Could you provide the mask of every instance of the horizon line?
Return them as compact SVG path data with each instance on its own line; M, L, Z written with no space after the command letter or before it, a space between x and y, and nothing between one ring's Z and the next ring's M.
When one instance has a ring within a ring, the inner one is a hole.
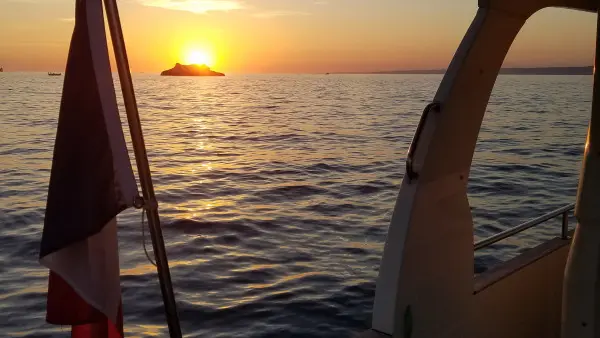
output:
M239 75L254 75L267 74L294 75L329 74L416 74L414 75L421 74L425 75L430 74L442 74L446 72L448 68L431 68L427 69L396 69L382 70L360 71L349 71L321 72L312 71L302 72L233 72L228 74ZM587 71L592 70L592 74L593 72L594 65L588 65L584 66L544 66L522 67L504 67L500 68L500 72L505 71L540 71L538 70L555 71L560 70L567 71L571 70L576 71ZM59 72L64 73L64 70L49 70L45 71L37 70L22 70L12 71L4 69L4 73L38 73ZM156 74L160 75L160 71L131 71L132 74ZM110 73L118 74L116 70ZM578 76L582 74L574 74Z

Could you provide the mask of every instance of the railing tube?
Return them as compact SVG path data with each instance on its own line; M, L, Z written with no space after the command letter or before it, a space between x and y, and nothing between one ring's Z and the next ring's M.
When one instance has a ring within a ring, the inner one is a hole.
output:
M568 211L565 211L562 215L562 219L561 238L567 240L568 238L568 225L569 227L568 220Z
M575 204L570 204L539 217L523 223L515 227L508 229L489 237L474 243L474 250L476 251L519 233L547 221L560 215L562 215L562 223L561 238L566 239L568 238L568 212L574 208Z

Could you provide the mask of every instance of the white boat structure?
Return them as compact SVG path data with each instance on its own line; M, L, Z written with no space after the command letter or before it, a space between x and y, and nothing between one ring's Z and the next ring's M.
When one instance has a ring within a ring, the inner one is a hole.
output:
M441 338L583 338L600 337L600 75L595 72L592 110L577 196L577 202L475 244L473 234L473 221L467 196L467 185L472 160L480 128L493 87L507 52L526 20L539 10L549 7L561 7L577 10L598 12L599 0L480 0L478 12L455 54L432 102L425 108L407 156L406 171L394 210L379 271L373 310L371 329L358 337ZM478 275L474 275L474 251L557 216L562 216L563 226L559 236L531 249L504 263ZM578 223L574 232L568 231L568 214L573 208ZM599 64L600 56L596 55L595 65Z

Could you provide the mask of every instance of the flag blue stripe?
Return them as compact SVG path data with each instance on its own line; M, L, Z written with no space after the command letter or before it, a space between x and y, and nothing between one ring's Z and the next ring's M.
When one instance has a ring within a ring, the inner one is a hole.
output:
M115 175L115 168L112 149L103 109L103 104L100 92L108 88L99 88L98 72L110 72L110 66L107 61L100 70L98 64L94 65L87 12L87 0L78 0L76 4L76 21L66 67L58 127L55 144L40 255L42 257L96 234L113 218L128 206L121 194ZM107 48L100 48L106 55L100 56L108 60ZM109 84L114 96L114 87Z

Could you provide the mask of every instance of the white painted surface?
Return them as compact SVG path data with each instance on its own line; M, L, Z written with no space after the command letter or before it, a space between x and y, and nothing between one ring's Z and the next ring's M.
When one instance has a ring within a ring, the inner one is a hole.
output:
M514 39L525 22L533 14L544 7L567 7L585 10L596 10L598 3L594 0L481 0L478 12L454 57L433 100L441 103L441 112L429 114L414 156L414 167L420 177L410 183L405 176L396 204L388 233L376 289L372 327L378 331L397 337L408 337L407 326L411 326L410 338L452 337L480 337L484 332L472 322L484 312L473 292L473 227L467 195L468 175L480 127L492 89L503 61ZM517 307L518 293L497 292L509 302ZM524 281L522 285L512 285L522 294L534 286ZM497 322L515 323L515 318L508 316ZM406 325L407 308L411 310L411 324ZM561 270L564 266L564 260L556 262ZM556 294L550 286L549 293Z
M561 334L562 338L589 338L600 337L600 120L600 74L595 70L593 90L592 110L582 167L579 182L577 203L575 209L575 214L578 221L565 273L562 308L562 327ZM596 46L595 69L600 65L600 37L597 37ZM597 27L600 33L600 16Z
M415 154L415 168L419 173L419 178L411 183L403 182L391 222L377 285L373 319L373 328L379 331L401 337L406 329L403 319L406 309L410 307L413 316L411 337L457 337L468 336L473 288L473 249L472 220L467 195L467 181L472 158L480 126L497 74L508 49L524 21L502 12L480 9L456 55L435 97L442 105L441 113L430 113Z
M564 268L569 250L569 246L565 245L549 253L542 253L543 256L531 255L531 253L523 253L531 263L523 267L515 266L517 258L504 264L500 269L507 269L512 270L509 275L474 295L474 311L471 323L474 329L471 338L559 338L561 323L561 296Z

